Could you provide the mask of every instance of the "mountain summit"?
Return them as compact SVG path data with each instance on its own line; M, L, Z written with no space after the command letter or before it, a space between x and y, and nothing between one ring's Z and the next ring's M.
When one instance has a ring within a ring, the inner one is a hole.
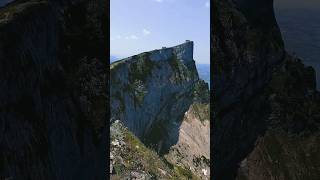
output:
M169 48L163 47L163 48L140 54L112 63L110 67L111 77L110 95L111 97L111 123L120 122L141 141L144 145L153 150L159 155L165 157L176 166L177 156L172 155L180 149L180 158L185 159L182 163L184 168L193 173L200 177L209 177L209 105L209 97L208 84L199 78L193 57L193 41L186 41L185 43ZM197 157L198 163L203 165L196 167L193 163ZM113 156L121 154L114 149ZM156 173L158 178L166 178L160 176L161 172ZM206 175L202 174L202 169L206 171ZM124 176L125 172L116 174ZM202 129L200 133L197 130ZM151 169L145 169L147 172ZM186 134L183 132L191 132Z

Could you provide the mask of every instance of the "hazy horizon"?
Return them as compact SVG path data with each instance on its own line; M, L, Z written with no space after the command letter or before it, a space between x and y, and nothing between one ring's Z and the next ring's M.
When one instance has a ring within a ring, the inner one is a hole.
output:
M194 58L197 64L210 64L210 0L200 0L196 1L192 0L186 0L182 1L178 0L137 0L133 1L129 0L110 0L110 54L120 59L156 49L160 49L163 47L171 47L185 42L185 40L190 40L194 42Z

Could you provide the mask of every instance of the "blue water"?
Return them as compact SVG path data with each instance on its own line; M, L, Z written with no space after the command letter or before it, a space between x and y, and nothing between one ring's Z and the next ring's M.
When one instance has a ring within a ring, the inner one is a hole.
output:
M197 69L198 71L199 77L209 84L209 89L210 87L210 64L196 64Z
M277 21L280 27L284 41L286 49L289 53L294 54L302 59L303 63L309 66L313 66L316 70L317 84L317 88L320 89L320 23L320 8L316 8L312 10L310 9L276 9L276 13Z

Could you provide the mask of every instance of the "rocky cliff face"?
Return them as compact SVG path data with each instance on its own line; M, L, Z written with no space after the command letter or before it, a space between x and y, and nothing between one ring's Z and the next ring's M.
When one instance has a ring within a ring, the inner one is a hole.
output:
M314 127L313 132L317 132L319 127L316 109L320 106L315 89L314 72L311 68L307 68L293 58L288 56L284 49L281 35L275 20L273 11L272 0L264 0L261 5L248 0L231 1L226 0L224 1L214 1L213 6L214 17L213 26L212 50L214 59L213 64L213 89L214 95L212 112L214 121L213 138L213 162L214 170L213 175L215 179L273 179L308 179L308 177L316 177L317 173L313 170L302 173L290 169L290 167L318 167L317 163L311 164L311 158L318 158L309 156L313 151L306 152L295 146L293 142L297 140L301 144L309 144L310 150L318 140L316 133L304 138L299 136L287 138L293 132L306 133L311 130L305 127ZM292 161L284 161L285 158L295 159L295 154L299 154L308 162L304 163L298 160L298 166ZM271 161L265 159L271 157ZM277 168L281 166L286 168ZM239 165L240 169L238 174Z
M166 160L172 164L177 164L181 166L186 169L188 169L198 177L202 179L210 179L210 114L210 100L209 95L208 84L203 81L199 81L196 86L194 93L194 97L193 102L189 107L188 111L185 112L183 119L178 128L176 124L169 124L167 129L170 131L176 131L176 129L179 129L178 138L177 142L169 148L168 152L164 156Z
M203 179L210 179L210 122L209 118L210 116L208 103L204 103L194 102L185 114L182 122L180 126L178 142L170 148L168 153L164 156L166 160L172 164L176 164L180 165L184 168L189 170L200 178Z
M108 36L106 23L108 17L106 13L107 1L99 0L90 1L82 0L67 1L25 0L18 0L0 9L0 138L0 179L101 179L105 178L107 136L106 132L107 86L107 50L106 37Z
M250 180L257 179L265 180L270 179L291 179L295 180L302 179L317 179L320 175L319 151L320 137L320 97L316 89L315 71L310 67L305 67L300 60L288 55L274 73L271 80L266 89L266 95L268 98L268 103L270 108L270 112L265 120L267 124L267 129L264 135L259 137L252 152L240 163L237 179L246 179Z
M119 119L138 137L148 144L155 143L158 149L169 147L177 140L167 137L177 137L177 131L172 134L166 134L168 124L172 123L181 124L181 120L184 114L192 103L194 87L199 80L193 57L193 42L187 42L172 48L166 48L144 53L113 63L110 68L111 74L111 115L112 119Z
M111 123L116 124L114 121L119 120L136 136L147 146L146 151L155 151L156 153L147 153L149 158L156 159L161 170L154 168L154 162L147 166L145 160L138 158L145 153L142 149L131 149L132 153L137 153L137 157L131 157L116 147L112 148L112 156L116 157L111 163L117 171L113 170L114 174L113 178L120 177L130 177L128 170L139 171L145 177L150 177L163 179L175 177L179 179L190 178L198 179L199 178L205 179L209 178L209 161L210 157L209 134L210 130L209 115L209 99L208 84L199 79L193 58L193 42L188 41L180 45L170 48L164 48L144 53L115 62L110 66L111 76L111 85L110 89L111 103ZM118 138L113 135L111 141L117 144L118 141L122 142L124 148L132 145L132 141L126 141L127 138ZM123 159L123 162L140 162L140 166L135 163L130 164L120 163L115 159ZM115 132L116 126L111 126L111 132ZM158 155L163 156L164 160L159 160ZM206 171L205 175L201 170ZM124 168L119 170L119 166ZM162 165L163 161L167 162Z
M213 91L214 95L213 104L214 125L213 134L213 158L215 172L212 173L218 180L225 176L235 176L229 171L234 171L237 167L238 162L251 150L258 135L262 133L265 127L260 117L266 116L264 112L266 108L263 97L257 96L257 94L261 93L270 79L273 67L283 59L284 55L283 43L281 39L280 32L276 25L265 26L251 19L255 14L243 14L240 10L247 6L243 1L240 9L235 2L228 0L223 1L215 1L213 4L213 11L215 18L213 20L213 27L212 50L214 59L213 64ZM263 15L253 18L264 19ZM263 10L272 12L272 8ZM266 9L271 6L265 6ZM250 9L254 7L246 7Z

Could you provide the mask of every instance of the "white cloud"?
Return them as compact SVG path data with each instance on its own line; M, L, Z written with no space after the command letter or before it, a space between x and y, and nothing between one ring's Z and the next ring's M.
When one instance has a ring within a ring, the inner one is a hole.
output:
M164 1L162 0L153 0L160 3Z
M143 29L143 34L147 36L148 35L152 33L148 30L146 29Z
M210 6L210 2L208 0L205 4L205 7L209 8Z
M126 36L125 39L129 40L133 40L140 39L135 35L129 35L131 36Z
M109 39L112 41L119 39L122 39L122 36L121 35L117 35L117 36L114 37L114 36Z

